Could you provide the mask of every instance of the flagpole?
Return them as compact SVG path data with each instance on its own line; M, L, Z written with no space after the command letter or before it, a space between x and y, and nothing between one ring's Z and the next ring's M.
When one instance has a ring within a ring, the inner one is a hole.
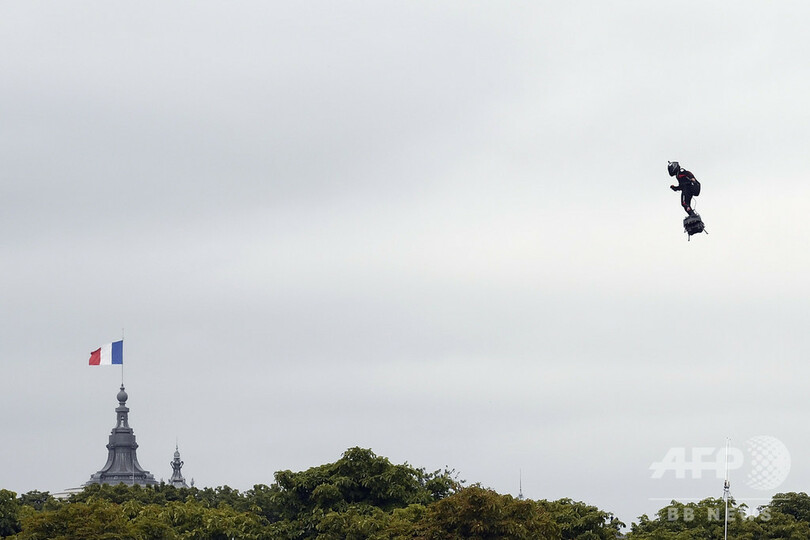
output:
M121 374L121 385L124 389L124 371L123 352L124 328L122 327L121 339L122 341L122 351ZM131 487L135 487L135 461L133 458L132 465L132 480Z

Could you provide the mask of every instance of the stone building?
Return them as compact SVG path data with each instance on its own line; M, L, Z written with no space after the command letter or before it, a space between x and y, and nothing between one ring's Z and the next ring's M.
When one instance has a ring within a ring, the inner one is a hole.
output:
M133 430L128 424L128 415L129 409L126 405L128 396L122 383L117 396L119 405L116 409L117 423L112 430L107 446L108 452L107 463L83 485L103 484L154 485L158 483L152 474L142 468L138 462L136 452L138 447Z
M174 454L174 458L172 462L170 462L173 471L172 476L168 483L178 488L188 487L184 478L181 473L181 469L184 463L184 462L180 460L180 454L178 448L176 444L176 449Z

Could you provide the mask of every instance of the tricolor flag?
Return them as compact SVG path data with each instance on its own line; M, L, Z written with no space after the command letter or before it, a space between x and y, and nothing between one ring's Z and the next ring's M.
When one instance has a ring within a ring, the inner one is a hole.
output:
M89 361L89 365L123 365L123 340L107 344L92 352Z

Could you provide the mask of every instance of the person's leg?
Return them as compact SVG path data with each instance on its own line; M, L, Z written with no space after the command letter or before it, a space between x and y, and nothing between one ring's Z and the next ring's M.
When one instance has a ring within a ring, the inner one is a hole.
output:
M689 216L694 215L694 212L691 207L692 193L686 190L682 190L681 203L684 209Z

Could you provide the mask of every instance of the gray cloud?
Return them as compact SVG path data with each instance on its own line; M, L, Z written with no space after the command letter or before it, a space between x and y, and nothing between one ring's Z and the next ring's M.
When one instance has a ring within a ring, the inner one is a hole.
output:
M426 468L456 467L463 477L514 494L520 468L527 497L574 497L615 512L627 522L658 507L649 497L680 495L691 486L652 483L647 467L671 446L705 446L767 433L785 442L797 464L784 489L806 490L800 457L809 440L797 430L807 337L806 173L808 69L805 4L741 2L732 10L700 2L667 6L639 4L364 3L289 5L244 3L226 8L215 3L56 6L29 2L4 4L0 25L0 198L0 279L1 431L0 488L56 491L80 484L102 465L120 372L84 367L90 350L125 333L126 381L142 465L165 478L176 439L197 485L270 483L274 470L304 468L334 459L355 444ZM677 158L702 180L705 191L696 202L711 234L685 242L678 203L663 167ZM706 484L699 495L718 495L722 487Z

